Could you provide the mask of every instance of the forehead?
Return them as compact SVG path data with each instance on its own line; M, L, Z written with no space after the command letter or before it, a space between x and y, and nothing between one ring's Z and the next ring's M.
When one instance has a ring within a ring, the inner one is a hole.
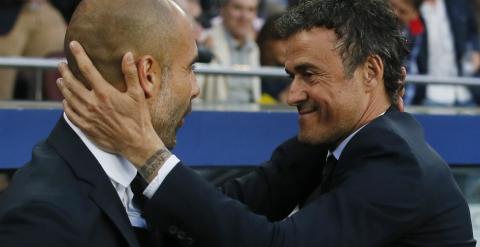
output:
M286 66L293 65L300 63L331 63L340 58L338 52L337 46L338 44L336 35L334 31L324 28L317 27L309 30L303 30L293 35L287 39L286 60Z
M227 2L225 6L234 6L251 7L257 7L258 3L258 0L227 0Z

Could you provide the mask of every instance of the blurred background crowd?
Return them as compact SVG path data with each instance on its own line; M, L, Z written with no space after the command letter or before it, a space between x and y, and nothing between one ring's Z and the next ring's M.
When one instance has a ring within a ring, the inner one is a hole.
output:
M297 1L279 0L175 0L192 19L199 52L199 62L235 67L250 66L272 66L283 67L286 44L276 32L274 26L275 19L287 8L295 5ZM480 77L480 38L478 29L480 21L480 0L384 0L389 1L399 18L399 22L408 41L411 53L405 63L409 74L429 75L439 77L454 77L461 76ZM63 57L63 40L66 27L79 0L1 0L0 5L0 56L51 57ZM246 77L199 75L198 79L202 91L201 99L209 102L224 103L240 103L285 104L287 90L290 82L288 77ZM480 105L480 88L472 86L411 84L406 86L405 102L410 105L443 106L460 106L472 107ZM0 69L0 100L19 99L31 99L33 94L33 72L26 70ZM54 82L57 75L55 71L49 71L43 74L43 98L47 100L57 100L61 99Z

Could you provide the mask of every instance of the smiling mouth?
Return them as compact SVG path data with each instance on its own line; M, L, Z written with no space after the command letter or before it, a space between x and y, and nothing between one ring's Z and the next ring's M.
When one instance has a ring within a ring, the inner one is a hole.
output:
M315 106L310 104L311 105L307 105L303 104L302 105L298 105L297 108L298 114L301 116L313 113L317 111L318 109L319 108Z
M316 112L316 109L308 109L306 110L299 110L298 112L300 116L301 116L313 113L314 112Z

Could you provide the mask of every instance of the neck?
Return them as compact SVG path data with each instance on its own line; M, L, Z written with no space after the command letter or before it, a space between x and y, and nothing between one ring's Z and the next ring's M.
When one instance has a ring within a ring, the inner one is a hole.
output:
M391 103L386 93L376 93L372 92L372 95L367 103L366 107L362 115L359 119L359 120L350 133L352 133L369 123L380 116L381 115L386 112L391 105Z

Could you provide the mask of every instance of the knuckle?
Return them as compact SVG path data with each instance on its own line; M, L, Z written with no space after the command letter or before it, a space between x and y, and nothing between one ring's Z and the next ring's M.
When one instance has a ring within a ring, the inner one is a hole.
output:
M98 91L97 96L100 102L105 103L109 102L109 98L107 94L103 92L99 92Z
M95 104L93 104L89 102L88 101L85 105L86 108L88 112L97 112L98 110Z
M91 69L89 65L85 63L81 63L79 64L78 65L79 69L85 74L89 74L91 71Z

